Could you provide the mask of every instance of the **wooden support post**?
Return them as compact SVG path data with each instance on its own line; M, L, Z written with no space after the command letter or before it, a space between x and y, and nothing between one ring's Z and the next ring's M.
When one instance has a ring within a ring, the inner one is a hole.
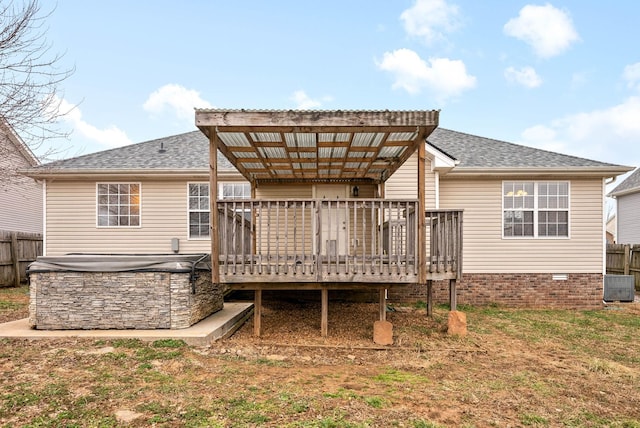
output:
M431 280L427 280L427 316L432 318L433 314L433 281Z
M210 228L211 250L212 283L219 284L220 280L219 263L219 249L220 241L218 223L218 207L217 203L218 195L217 172L217 154L218 138L216 130L210 128L209 142L210 184Z
M426 247L426 222L425 213L426 209L425 194L425 183L426 165L425 143L421 142L418 149L418 187L418 214L418 252L419 274L419 279L421 286L426 283L427 264Z
M321 337L327 337L328 335L328 288L322 288L321 291Z
M14 286L19 288L20 284L20 264L18 246L18 238L16 232L11 232L11 257L13 265L14 277Z
M261 336L261 323L262 301L262 289L257 289L254 293L254 336L259 337Z
M386 289L380 289L379 292L379 320L382 321L386 321Z
M450 279L449 282L450 305L450 310L452 311L456 311L457 309L457 302L456 283L456 279Z
M418 278L420 286L427 286L428 300L428 304L432 303L431 292L431 280L427 280L427 266L426 243L426 220L425 213L426 209L425 194L426 189L425 185L426 163L426 153L425 142L421 140L418 149L418 165L417 169L418 181L417 185L418 189L418 198L417 217L418 225L417 235L418 274ZM428 309L428 316L432 315Z

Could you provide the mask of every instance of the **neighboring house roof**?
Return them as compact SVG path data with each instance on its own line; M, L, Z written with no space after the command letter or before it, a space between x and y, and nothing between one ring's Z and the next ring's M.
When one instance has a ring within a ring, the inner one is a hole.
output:
M9 141L14 145L16 149L32 167L36 166L41 163L28 146L9 124L6 120L0 118L0 130L3 134L7 136Z
M521 173L539 172L612 174L617 175L628 171L632 168L557 153L459 132L437 127L427 139L429 145L458 163L451 172L456 174ZM163 174L188 172L209 174L208 138L200 130L186 133L130 145L49 163L27 171L28 176L41 176L67 174L105 174L141 172ZM239 174L235 168L223 155L218 154L218 169L220 173ZM166 152L160 152L161 146Z
M631 169L627 167L571 156L507 142L464 133L441 128L437 128L427 139L428 143L457 160L459 162L452 172L457 174L464 173L477 173L498 172L502 173L543 172L598 172L620 174Z
M608 196L616 197L640 191L640 168L638 168L610 192Z

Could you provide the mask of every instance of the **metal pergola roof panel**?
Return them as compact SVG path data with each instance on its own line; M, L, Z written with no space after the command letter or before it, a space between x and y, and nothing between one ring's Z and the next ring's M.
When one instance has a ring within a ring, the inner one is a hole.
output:
M399 168L438 125L439 112L434 110L408 111L356 111L274 110L240 110L196 109L196 125L250 182L316 182L320 181L337 182L352 179L379 183L385 181Z

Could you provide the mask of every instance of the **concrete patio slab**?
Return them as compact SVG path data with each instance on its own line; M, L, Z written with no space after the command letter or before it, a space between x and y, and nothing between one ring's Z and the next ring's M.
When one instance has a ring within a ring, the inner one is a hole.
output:
M134 338L147 341L153 341L161 339L179 339L192 346L205 346L223 337L230 335L248 319L253 312L253 302L225 302L223 309L217 312L188 328L171 330L167 329L147 330L43 330L30 329L27 318L19 320L0 324L0 338L52 339L67 338L72 337L101 339L106 340L122 338Z

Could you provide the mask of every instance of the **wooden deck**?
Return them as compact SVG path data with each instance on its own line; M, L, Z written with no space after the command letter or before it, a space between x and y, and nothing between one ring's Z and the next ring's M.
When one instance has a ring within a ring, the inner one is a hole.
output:
M462 212L458 210L431 210L425 212L425 229L426 263L421 267L418 255L418 233L417 200L353 199L336 200L293 199L289 200L218 200L220 245L219 250L220 281L238 289L352 288L369 287L382 288L419 283L422 268L425 280L457 279L462 269Z

